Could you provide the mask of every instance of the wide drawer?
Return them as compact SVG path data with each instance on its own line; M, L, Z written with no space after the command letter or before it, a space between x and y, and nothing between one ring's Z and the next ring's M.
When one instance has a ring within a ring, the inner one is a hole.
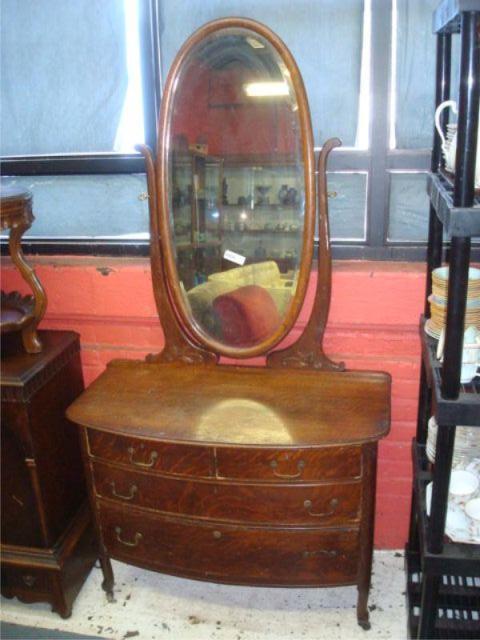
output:
M169 444L156 441L131 438L89 429L87 432L89 452L92 456L118 464L127 465L133 469L140 469L178 475L201 477L210 477L214 475L213 460L213 453L209 448L200 446Z
M340 484L305 485L295 484L261 485L167 478L140 472L132 472L95 461L93 467L96 495L122 503L155 510L160 512L234 522L257 523L269 523L289 525L353 524L359 520L361 496L361 485L359 481Z
M126 562L182 576L239 584L286 585L292 586L349 584L356 582L357 574L359 542L359 529L287 529L240 527L195 522L185 519L156 516L134 509L127 510L99 501L98 507L100 524L108 553L113 557Z
M217 478L224 478L257 480L273 482L286 481L317 481L361 478L362 472L361 446L350 446L348 447L325 447L313 449L259 449L220 447L216 449L216 472Z

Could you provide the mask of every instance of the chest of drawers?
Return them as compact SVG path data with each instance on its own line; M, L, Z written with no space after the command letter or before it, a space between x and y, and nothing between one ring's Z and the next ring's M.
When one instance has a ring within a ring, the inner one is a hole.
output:
M1 592L6 597L16 597L25 602L49 602L62 617L70 617L75 598L98 556L95 536L87 500L84 474L77 430L65 417L65 409L83 390L79 338L76 333L63 331L41 331L42 352L35 354L25 353L23 349L3 350L1 366L1 504Z
M323 586L358 585L358 617L360 624L368 625L367 603L372 553L377 440L387 432L389 424L389 377L383 374L348 372L324 375L310 371L274 371L248 367L188 366L119 361L111 364L107 370L69 410L69 417L82 426L83 448L91 499L102 549L106 591L114 587L109 558L179 576L234 584L272 586ZM342 385L334 385L336 375L342 376Z

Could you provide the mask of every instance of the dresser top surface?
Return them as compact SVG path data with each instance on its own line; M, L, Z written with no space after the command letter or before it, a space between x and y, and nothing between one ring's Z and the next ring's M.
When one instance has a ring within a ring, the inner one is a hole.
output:
M206 365L155 364L133 361L114 361L107 369L69 409L67 415L73 421L84 426L134 437L201 444L259 446L308 446L356 443L377 440L388 433L390 421L390 377L386 374L370 372L331 372Z

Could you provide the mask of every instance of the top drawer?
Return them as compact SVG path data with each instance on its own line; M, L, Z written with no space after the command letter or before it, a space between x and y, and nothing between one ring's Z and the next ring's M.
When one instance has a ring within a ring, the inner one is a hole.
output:
M136 439L88 429L87 433L89 454L93 456L113 463L125 465L137 470L152 471L175 475L201 477L212 477L214 472L212 451L206 447L178 444L169 444L151 440Z
M216 448L216 478L224 478L278 482L296 482L350 479L362 477L361 446L327 447L312 449L256 449L221 447Z

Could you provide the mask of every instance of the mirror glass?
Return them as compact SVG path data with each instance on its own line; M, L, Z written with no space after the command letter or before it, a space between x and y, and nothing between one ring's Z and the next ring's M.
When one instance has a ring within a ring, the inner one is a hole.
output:
M185 308L198 328L210 338L228 347L247 348L260 344L279 331L291 308L297 285L304 239L305 191L301 128L297 99L288 68L275 47L266 39L248 28L221 28L191 47L179 69L174 85L168 121L168 192L173 249L179 284Z

